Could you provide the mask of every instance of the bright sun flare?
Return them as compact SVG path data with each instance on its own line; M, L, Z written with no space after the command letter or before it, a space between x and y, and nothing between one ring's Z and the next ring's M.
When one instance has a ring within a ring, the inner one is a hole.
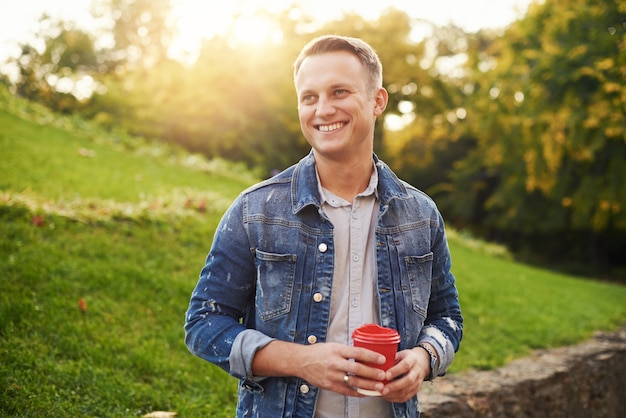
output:
M235 45L253 45L279 41L282 36L274 21L268 16L267 12L272 12L261 2L251 5L255 2L237 1L218 3L193 0L174 0L173 5L173 14L179 34L172 48L173 55L192 55L196 52L201 41L212 36L230 34L229 41Z

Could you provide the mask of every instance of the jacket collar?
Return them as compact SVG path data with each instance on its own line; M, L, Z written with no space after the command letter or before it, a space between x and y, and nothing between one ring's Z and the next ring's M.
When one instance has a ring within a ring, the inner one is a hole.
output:
M293 213L297 213L305 207L312 204L318 208L322 206L317 185L317 179L313 151L298 162L293 172L291 187L291 201ZM387 165L374 154L373 155L374 162L378 172L378 194L382 205L386 206L393 198L404 199L409 197L405 184L399 179Z

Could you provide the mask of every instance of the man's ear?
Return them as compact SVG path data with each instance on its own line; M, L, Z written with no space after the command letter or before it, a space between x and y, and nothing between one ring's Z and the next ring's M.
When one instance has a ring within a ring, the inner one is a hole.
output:
M382 87L380 87L375 94L374 99L375 99L374 116L377 117L383 113L386 108L388 101L388 92Z

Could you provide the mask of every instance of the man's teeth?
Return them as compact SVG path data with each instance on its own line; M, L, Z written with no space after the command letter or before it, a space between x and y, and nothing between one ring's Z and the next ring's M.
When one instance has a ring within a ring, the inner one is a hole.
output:
M345 125L342 123L333 123L335 124L327 125L319 125L319 130L325 132L327 132L335 130L340 128Z

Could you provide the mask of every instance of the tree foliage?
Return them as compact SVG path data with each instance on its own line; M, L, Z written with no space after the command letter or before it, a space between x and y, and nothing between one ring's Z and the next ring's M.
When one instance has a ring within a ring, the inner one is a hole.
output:
M81 79L96 71L98 64L98 57L94 47L94 39L90 34L75 28L71 22L57 22L44 14L39 20L39 46L26 43L21 44L21 55L13 61L20 72L14 86L15 92L20 96L43 103L52 108L59 111L72 111L81 106L77 97L81 94L77 83L81 83Z
M175 32L169 18L171 7L170 0L94 0L92 6L94 16L107 22L105 31L109 39L108 44L100 53L109 71L121 72L126 69L149 68L167 59L167 53Z
M455 185L447 207L459 217L492 232L529 243L529 239L539 237L555 251L567 253L571 248L577 255L596 257L618 251L626 231L626 86L623 82L626 71L626 6L622 3L591 0L569 0L565 1L547 1L531 8L527 16L509 27L503 36L479 42L483 47L475 50L468 78L473 92L468 98L471 107L468 113L469 129L477 144L468 157L460 161L451 178ZM563 248L563 240L574 235L579 243L568 243L569 250ZM620 240L615 238L615 231L622 231Z

